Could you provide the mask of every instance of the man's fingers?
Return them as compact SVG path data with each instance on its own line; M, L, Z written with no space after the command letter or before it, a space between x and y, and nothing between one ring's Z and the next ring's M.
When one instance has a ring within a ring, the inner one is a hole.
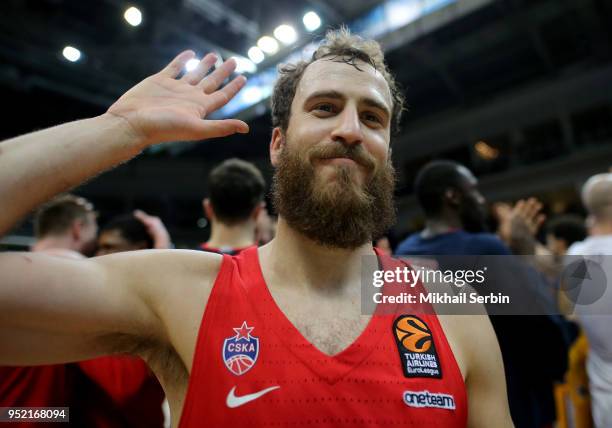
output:
M218 68L212 73L203 79L197 86L202 89L204 93L209 94L217 90L225 80L234 71L236 67L236 63L235 59L231 58L226 61Z
M207 113L209 113L217 110L229 102L236 94L246 83L246 78L243 76L238 76L230 82L221 89L211 94L207 97L206 104L207 102L206 109Z
M134 217L136 218L146 225L149 225L151 221L154 217L151 216L145 213L144 211L140 210L135 210L133 213Z
M197 132L197 138L200 139L217 138L232 135L236 133L246 133L250 130L248 126L245 122L235 119L226 119L222 120L200 120L199 128Z
M534 198L530 198L527 202L525 209L525 214L528 219L534 219L542 208L542 204L536 199Z
M510 205L506 203L498 203L494 205L494 207L498 215L502 216L506 216L510 214L512 209Z
M180 74L184 67L187 61L195 56L194 52L190 50L182 52L173 59L159 74L169 77L174 78Z
M182 80L194 85L198 84L206 75L210 69L215 63L217 60L217 56L213 53L208 54L200 61L195 69L187 73L185 73L181 79Z

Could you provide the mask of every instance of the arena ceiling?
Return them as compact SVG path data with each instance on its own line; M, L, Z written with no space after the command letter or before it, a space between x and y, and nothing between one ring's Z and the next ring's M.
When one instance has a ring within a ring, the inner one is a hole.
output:
M513 148L504 167L509 171L536 163L533 159L554 162L546 147L563 147L569 155L582 145L582 128L590 129L612 117L612 47L612 2L604 0L457 0L448 6L380 37L389 63L406 92L409 108L403 122L404 131L394 139L394 156L399 175L400 212L413 203L409 197L412 174L426 160L440 156L457 158L483 174L504 171L499 160L481 168L472 144L483 139L495 149ZM320 15L324 26L296 42L301 45L321 35L324 29L354 22L384 2L371 0L224 0L143 0L137 3L114 0L87 1L71 0L4 0L0 28L0 80L5 106L0 136L6 137L64 121L98 114L131 85L162 67L176 52L190 47L200 54L214 49L224 55L245 55L261 34L269 34L279 23L290 23L299 27L302 14L311 9ZM82 188L82 193L99 200L104 210L122 210L137 205L167 216L177 229L188 229L200 215L199 200L205 192L205 175L213 163L230 156L250 158L270 173L266 159L270 128L265 99L259 105L238 114L248 120L252 130L251 135L151 151L134 162L101 177ZM142 9L143 23L137 27L127 26L122 13L132 4ZM82 62L68 63L60 53L66 44L76 45L83 53ZM261 63L258 68L272 67L284 52ZM603 125L599 139L612 139ZM500 196L521 196L515 191Z

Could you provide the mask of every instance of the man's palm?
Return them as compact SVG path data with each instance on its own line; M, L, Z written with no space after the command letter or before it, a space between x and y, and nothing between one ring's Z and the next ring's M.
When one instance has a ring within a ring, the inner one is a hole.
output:
M235 119L217 120L202 120L213 112L229 102L244 85L245 77L239 76L219 90L220 84L235 70L235 61L229 60L207 77L206 74L217 58L213 55L207 55L194 70L185 74L180 80L176 79L187 61L194 55L190 52L182 52L164 70L142 81L127 92L109 108L108 112L125 120L138 138L142 138L148 145L167 141L194 140L225 136L238 132L248 132L248 126L243 122Z

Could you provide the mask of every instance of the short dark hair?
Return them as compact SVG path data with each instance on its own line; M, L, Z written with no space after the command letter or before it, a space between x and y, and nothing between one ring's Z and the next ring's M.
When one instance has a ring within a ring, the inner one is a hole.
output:
M144 224L132 214L125 214L114 217L105 224L101 229L100 233L117 230L121 235L121 236L132 244L136 244L142 242L146 242L146 248L153 248L154 244L153 239L148 232Z
M347 28L343 27L339 29L328 31L325 38L308 61L300 61L294 64L283 64L278 67L279 76L275 84L271 98L272 112L272 123L274 127L279 127L283 132L287 130L291 113L291 105L295 96L296 90L306 68L314 62L322 58L338 59L354 66L359 69L355 62L359 60L369 64L382 74L389 87L392 100L391 123L393 131L398 131L402 113L404 109L404 97L401 89L388 69L384 59L384 55L380 46L375 40L367 39L351 34Z
M464 178L460 171L461 164L448 160L437 160L428 163L420 169L415 180L414 188L416 196L422 209L426 215L430 216L439 214L442 210L444 193L449 189L460 189L461 183Z
M564 240L567 246L569 246L575 242L583 241L587 235L586 227L583 218L577 215L569 214L560 215L551 219L546 226L547 233L552 234L555 238Z
M95 214L93 206L87 199L70 194L65 194L55 198L43 205L36 213L34 219L34 227L37 240L50 235L56 235L64 233L69 230L75 220L82 220L89 223L89 214Z
M223 162L212 170L209 176L209 198L217 219L225 224L233 225L247 220L253 210L263 199L265 188L265 181L259 169L251 163L237 158L232 158Z

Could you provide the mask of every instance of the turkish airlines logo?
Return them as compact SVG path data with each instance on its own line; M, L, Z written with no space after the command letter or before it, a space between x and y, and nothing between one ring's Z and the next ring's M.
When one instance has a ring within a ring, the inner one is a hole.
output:
M430 348L432 343L431 338L431 333L425 323L413 316L406 316L397 320L395 324L395 334L398 341L401 342L404 347L410 351L420 353L427 352Z
M416 377L433 378L442 378L442 369L436 349L433 333L424 320L413 315L402 315L395 320L393 324L393 333L396 344L397 344L401 367L405 377L410 378Z
M229 392L226 399L226 403L227 407L232 408L236 408L255 400L272 391L280 388L280 386L274 386L261 390L257 392L240 396L235 395L236 386L234 386Z

